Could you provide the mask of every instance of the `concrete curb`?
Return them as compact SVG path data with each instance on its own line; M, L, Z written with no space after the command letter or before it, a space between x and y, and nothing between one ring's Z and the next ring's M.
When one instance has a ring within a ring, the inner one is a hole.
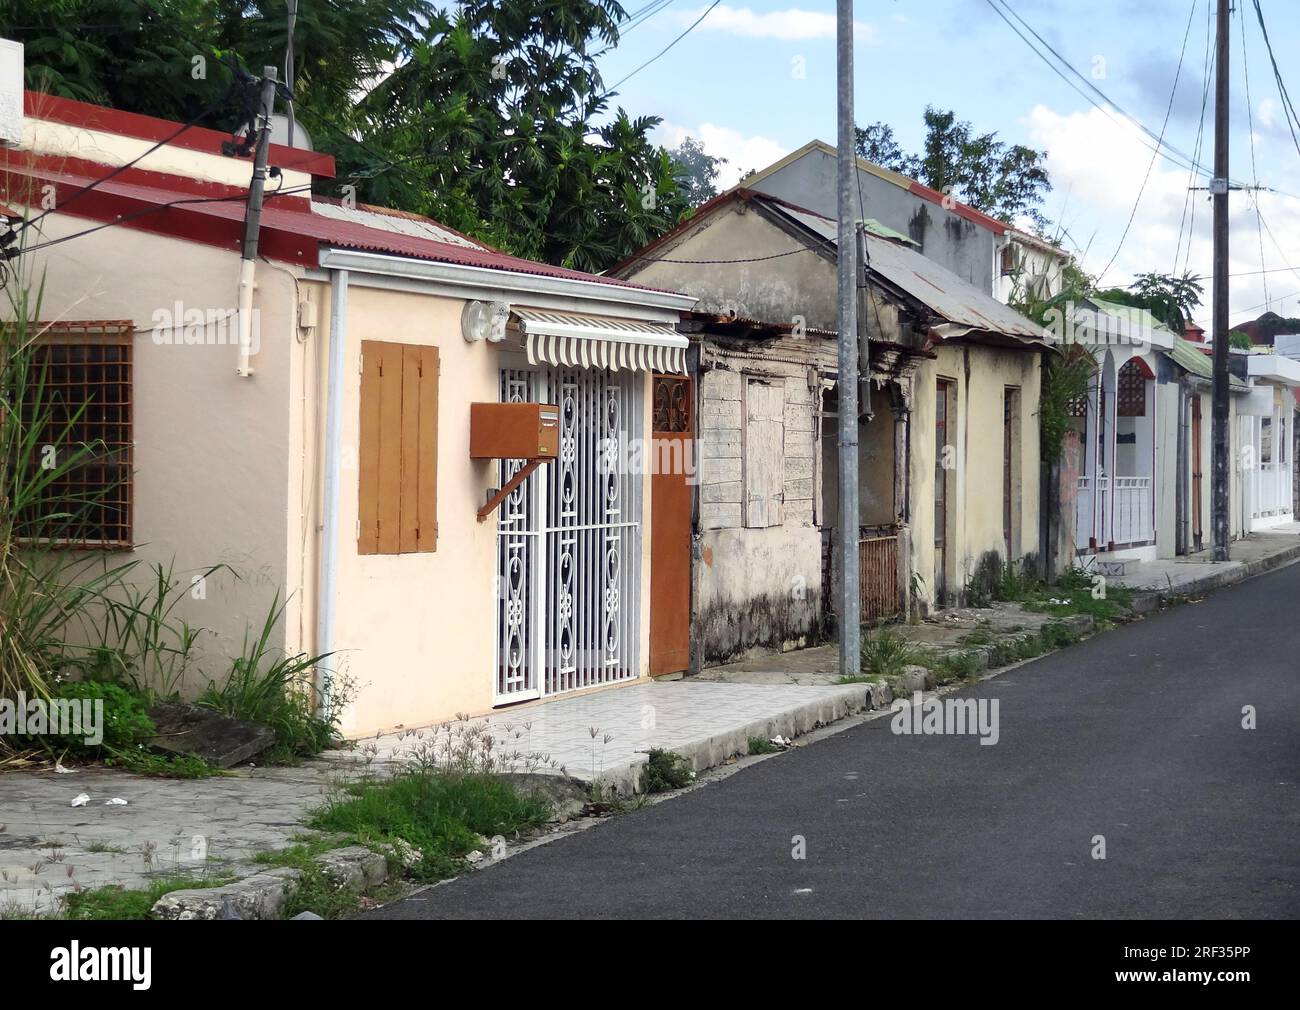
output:
M873 692L880 692L880 685L862 683L840 686L833 691L819 690L815 698L777 715L757 720L696 740L666 748L682 756L695 773L721 765L731 758L748 753L749 739L754 736L769 740L778 735L790 739L874 706ZM648 758L639 754L637 760L604 770L591 781L593 786L626 795L638 793L642 768Z
M232 918L265 920L282 918L285 906L295 886L302 880L302 870L285 867L262 871L238 881L218 887L175 891L163 896L152 908L153 918L172 921ZM314 860L327 878L339 889L358 893L385 882L388 876L387 859L363 846L349 846L324 852Z
M1283 566L1300 558L1300 543L1271 555L1246 562L1232 563L1222 571L1198 578L1170 589L1138 591L1134 597L1132 606L1135 613L1142 615L1154 612L1162 607L1185 602L1189 599L1226 587Z

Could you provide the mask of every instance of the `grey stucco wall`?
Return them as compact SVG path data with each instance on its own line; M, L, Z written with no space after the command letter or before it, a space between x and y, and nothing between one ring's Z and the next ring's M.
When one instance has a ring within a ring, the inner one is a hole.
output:
M992 233L955 213L867 172L857 172L862 201L862 214L910 237L918 243L923 254L983 291L992 293L995 237ZM813 151L754 183L751 188L829 217L836 217L836 159L820 151Z

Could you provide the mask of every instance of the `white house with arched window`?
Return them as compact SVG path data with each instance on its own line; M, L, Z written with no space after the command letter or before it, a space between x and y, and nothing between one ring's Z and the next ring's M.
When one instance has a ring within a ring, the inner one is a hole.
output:
M1158 381L1161 353L1172 349L1177 337L1144 310L1092 298L1075 306L1070 317L1071 325L1063 340L1088 347L1097 365L1086 394L1070 405L1073 423L1080 445L1074 492L1076 553L1103 564L1156 558L1160 493L1164 490L1158 476L1162 452L1161 397L1169 394Z

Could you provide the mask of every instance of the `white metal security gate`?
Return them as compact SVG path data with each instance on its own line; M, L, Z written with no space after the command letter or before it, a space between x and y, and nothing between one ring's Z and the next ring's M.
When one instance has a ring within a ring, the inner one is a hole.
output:
M643 375L625 370L503 368L500 393L504 402L526 401L555 403L560 409L560 454L533 474L503 502L498 522L497 561L498 586L496 704L502 704L635 678L639 669L642 477L635 450L640 446ZM502 486L524 465L521 459L501 463Z

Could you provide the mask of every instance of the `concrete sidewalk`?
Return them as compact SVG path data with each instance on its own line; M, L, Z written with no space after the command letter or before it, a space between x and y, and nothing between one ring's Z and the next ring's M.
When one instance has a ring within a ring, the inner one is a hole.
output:
M697 772L747 752L749 738L792 737L860 711L870 704L867 684L833 685L827 678L814 687L791 684L713 683L691 678L677 681L643 683L525 705L462 724L385 735L365 741L358 751L328 751L330 761L344 765L362 761L373 765L416 758L422 749L443 754L460 726L483 727L493 736L495 753L517 770L557 771L579 780L626 793L634 791L649 749L671 750L683 756Z
M868 685L808 687L680 682L639 684L546 701L444 726L379 736L292 768L238 768L228 775L196 780L149 778L99 766L76 768L65 775L46 768L0 772L0 918L49 912L65 891L113 884L136 889L159 877L244 877L256 871L251 856L291 845L310 814L340 783L364 775L385 775L463 738L490 743L499 771L550 771L627 794L635 789L648 749L661 748L682 754L698 772L748 752L749 737L795 736L862 710L868 702ZM83 806L71 806L82 792L90 798Z
M1230 561L1214 562L1212 548L1178 558L1142 562L1136 565L1131 573L1123 576L1108 576L1107 581L1112 584L1156 593L1160 600L1172 597L1198 595L1264 572L1300 558L1300 523L1288 523L1269 530L1250 534L1243 539L1232 541L1229 548Z

